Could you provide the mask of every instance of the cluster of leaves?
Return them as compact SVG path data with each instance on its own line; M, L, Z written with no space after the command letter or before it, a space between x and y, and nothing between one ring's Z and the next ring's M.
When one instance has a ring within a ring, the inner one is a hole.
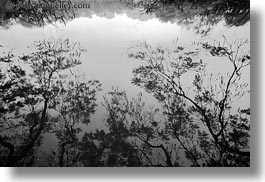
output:
M193 166L249 166L249 131L250 133L249 121L250 109L243 110L239 109L240 116L237 114L232 114L232 102L244 96L248 91L248 84L239 82L244 67L248 66L250 62L250 58L249 54L242 54L241 49L248 41L238 41L234 51L231 46L225 47L203 43L202 48L208 52L214 57L222 57L228 61L232 68L232 72L225 76L217 75L213 82L214 74L207 75L205 65L202 60L197 60L196 51L190 52L186 52L184 48L178 47L172 51L167 50L161 51L161 48L154 49L145 43L142 44L133 52L128 56L144 63L133 70L134 76L132 83L144 89L153 95L162 105L164 109L164 114L167 118L165 131L163 134L169 138L176 139L178 144L185 154L187 159L191 161ZM190 73L193 73L194 77L193 85L195 89L193 93L185 91L181 78ZM241 117L243 112L246 117Z
M67 19L74 18L75 15L73 9L71 9L71 0L64 1L54 0L50 1L46 0L7 0L5 1L1 1L0 14L0 26L4 26L8 27L13 19L14 20L28 26L42 26L48 23L52 23L58 21L63 22Z
M138 6L142 6L146 13L153 13L159 18L163 21L171 21L186 25L190 28L195 29L197 33L205 35L210 31L213 25L219 22L223 19L225 20L227 25L232 26L240 26L246 24L250 19L250 0L195 0L197 1L189 0L147 0L142 0L138 2Z
M98 81L90 81L87 83L79 82L76 80L72 80L66 75L66 71L80 64L80 54L83 51L78 43L71 44L68 39L56 41L37 41L34 47L36 51L27 55L20 56L1 63L7 67L7 70L1 69L1 88L0 122L1 130L0 137L2 165L7 166L25 166L34 159L29 160L30 154L33 158L38 156L31 153L41 145L42 137L47 133L55 132L60 140L74 143L75 139L71 134L77 134L79 129L73 128L75 122L82 120L83 124L89 122L89 117L95 110L95 99L96 93L99 89L100 85ZM54 125L60 123L65 126L58 131ZM26 67L23 70L21 67L22 65ZM19 60L18 64L15 59Z
M144 150L141 145L139 139L139 135L143 134L147 137L151 136L154 131L154 127L151 125L156 125L154 118L154 113L147 110L144 102L142 102L142 97L140 93L137 98L129 99L124 91L120 91L119 89L113 89L113 91L109 92L109 99L105 96L105 107L107 111L105 121L109 129L109 135L112 140L111 149L119 153L118 154L119 160L123 160L123 166L140 166L145 165L145 162L139 154L140 150ZM147 123L148 120L151 120L153 124Z

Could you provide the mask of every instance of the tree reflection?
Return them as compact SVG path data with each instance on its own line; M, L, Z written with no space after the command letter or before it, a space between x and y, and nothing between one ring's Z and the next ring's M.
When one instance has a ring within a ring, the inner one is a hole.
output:
M218 44L201 43L201 49L187 50L179 45L172 51L161 47L153 48L145 42L130 51L129 57L141 61L142 65L133 70L134 77L131 82L154 96L160 104L153 108L144 102L141 93L136 97L130 99L124 90L114 89L104 97L104 104L106 111L104 121L108 129L102 131L99 127L93 132L84 131L84 126L89 124L91 115L96 112L96 95L102 85L96 80L82 81L79 76L70 71L71 77L65 73L80 64L80 57L83 50L78 43L72 44L67 40L35 42L35 50L30 54L17 57L11 53L1 59L1 64L7 68L1 67L0 82L1 95L0 116L0 155L3 166L166 166L249 166L250 160L249 144L250 130L249 118L250 114L250 108L234 108L233 102L246 95L248 91L248 84L240 81L244 70L250 63L249 53L243 51L243 46L248 45L248 41L237 41L233 47L227 41L227 46ZM199 55L208 53L213 58L222 58L232 68L223 76L220 72L215 75L206 70L207 65ZM47 135L55 139L56 148L42 155L44 140ZM189 74L194 77L192 84L188 91L183 85L183 77ZM40 164L39 160L47 161ZM18 57L20 64L15 61Z
M209 74L205 71L205 64L202 59L198 60L198 52L194 51L185 52L183 47L178 47L172 52L162 48L152 49L148 44L144 43L140 45L136 52L130 53L129 56L138 60L145 61L144 65L133 70L134 76L132 83L143 88L148 92L153 94L156 99L161 103L164 109L164 114L167 118L166 125L163 134L168 140L173 139L177 140L179 147L184 151L186 158L190 160L193 166L199 166L203 165L212 166L249 166L249 133L250 125L249 120L250 108L242 109L238 108L238 113L232 114L232 103L243 96L248 92L248 83L240 83L241 76L243 68L249 65L250 58L249 53L242 53L241 49L248 41L238 41L234 50L230 44L227 48L219 45L211 45L207 43L202 44L203 49L208 50L213 57L225 57L233 70L225 76ZM183 84L182 77L191 72L194 72L193 93L185 91ZM174 54L173 58L170 54Z
M34 152L35 148L41 145L41 139L45 133L50 133L54 127L55 121L51 114L53 109L61 114L64 119L64 127L60 128L63 132L68 132L67 135L73 134L73 126L78 119L83 119L83 122L88 122L90 114L94 112L95 102L94 104L96 90L90 90L88 85L82 83L78 83L74 81L69 81L67 86L62 85L64 81L64 71L68 70L76 65L80 64L80 51L82 51L78 43L71 45L67 39L64 41L41 41L35 43L36 52L18 57L20 61L16 63L14 55L9 56L1 60L1 64L7 66L7 70L1 69L1 83L0 87L1 91L1 116L0 120L1 124L1 137L0 135L2 165L11 166L27 165L28 156L37 157L30 153ZM98 84L98 81L88 83L93 85ZM28 70L23 69L21 65L26 66ZM82 100L78 100L83 94ZM58 139L60 134L57 131ZM71 135L71 139L75 138Z
M197 167L208 166L250 166L250 151L249 147L250 131L250 108L235 107L234 102L243 97L248 96L249 90L249 84L241 81L244 71L250 64L250 53L243 51L244 46L249 46L249 42L240 40L236 41L231 44L224 37L224 44L203 42L197 44L201 47L191 50L178 45L172 51L162 47L153 47L144 42L131 49L128 55L131 59L138 60L141 65L133 69L132 84L143 89L148 94L152 95L159 103L156 107L146 104L141 93L134 97L129 97L125 91L115 88L108 92L103 98L105 112L102 121L108 129L97 128L90 132L86 129L90 123L91 117L97 110L97 95L102 86L98 80L84 80L72 70L81 64L80 57L84 51L78 42L72 44L69 40L47 41L47 40L35 42L32 53L17 56L10 52L0 57L0 154L1 166L112 166L163 166L168 167L191 166ZM188 26L193 24L198 33L206 35L210 30L212 25L218 23L224 18L228 26L240 26L249 21L249 1L213 0L200 1L180 0L151 0L149 1L139 1L138 5L143 6L146 13L153 13L163 21L177 21ZM0 26L8 26L13 20L32 26L40 26L74 17L72 9L57 9L47 8L39 5L48 4L46 0L30 1L11 0L1 1ZM207 62L203 60L205 55L210 56L212 60L219 59L226 61L227 73L211 73L207 68ZM186 77L193 78L188 89L183 85ZM51 149L49 142L54 142L55 147ZM45 143L47 137L53 140ZM26 3L27 7L20 5Z

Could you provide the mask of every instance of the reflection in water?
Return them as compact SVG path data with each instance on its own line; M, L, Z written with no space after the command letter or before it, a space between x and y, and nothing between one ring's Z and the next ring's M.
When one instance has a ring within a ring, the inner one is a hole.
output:
M55 21L56 17L51 14L44 17L35 17L28 13L22 22L21 16L13 13L1 13L1 26L9 28L0 30L1 49L0 96L0 123L0 155L4 166L249 166L249 70L249 43L244 41L249 39L248 6L244 3L236 7L228 0L226 5L215 3L216 12L209 2L197 5L187 3L177 4L166 4L170 9L161 9L160 4L150 9L150 4L122 1L89 1L91 9L80 9L75 11L75 19L66 16L63 23L44 24L50 16L50 21ZM227 18L237 11L241 11L240 20L236 18ZM31 28L40 20L36 18L46 18L39 27ZM202 11L201 7L208 7L208 14ZM17 22L9 25L13 17ZM143 14L143 10L154 14ZM212 19L215 12L218 18ZM190 30L191 21L194 27Z

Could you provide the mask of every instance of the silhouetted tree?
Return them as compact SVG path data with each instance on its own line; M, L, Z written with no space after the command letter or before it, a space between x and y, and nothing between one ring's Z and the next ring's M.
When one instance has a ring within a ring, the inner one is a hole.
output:
M15 55L10 55L1 60L2 64L6 65L7 70L1 69L0 85L1 95L0 116L1 130L0 134L1 156L2 165L7 166L23 166L27 165L27 160L29 156L35 157L38 155L31 155L35 148L41 144L41 138L51 129L52 123L51 109L57 104L53 100L61 93L63 88L59 88L58 84L63 82L61 80L66 71L75 66L80 64L80 55L82 51L78 43L71 45L68 39L61 41L42 41L36 42L35 47L36 51L27 55L16 57L20 62L15 62ZM88 98L94 99L94 90L91 94L84 97L85 101L80 101L76 104L81 107L86 103L86 109L79 111L89 115L89 111L93 112L93 101L89 104ZM81 88L79 93L86 93L87 91L83 85L71 81L69 85L77 84ZM65 106L67 110L76 107L69 100L71 106ZM60 98L63 98L63 93Z
M81 82L76 78L75 80L71 80L64 84L62 80L58 80L56 86L55 86L58 91L53 99L51 108L55 111L58 115L53 118L58 125L54 129L56 136L59 141L59 166L71 166L78 165L75 163L81 162L78 156L79 152L84 152L77 149L79 140L78 136L82 131L82 126L90 123L90 116L95 113L96 101L96 94L100 89L100 85L99 81L95 80L91 80L86 82Z
M167 149L167 145L163 144L163 139L160 139L161 130L159 125L160 121L155 117L158 115L159 109L149 106L142 100L142 94L140 93L137 97L133 98L129 98L125 92L115 88L112 92L109 92L110 95L109 102L106 97L107 116L106 121L110 131L109 134L112 139L116 142L112 143L112 150L117 152L128 162L124 162L124 165L129 166L173 166L171 159L170 153ZM115 160L117 165L119 160Z
M161 103L164 110L164 114L167 118L166 124L164 130L160 131L165 140L172 140L176 139L180 148L184 151L186 158L190 160L193 166L249 166L249 139L250 125L249 121L250 109L242 109L238 108L238 114L233 114L232 109L232 103L247 93L248 84L239 82L243 68L249 65L250 58L249 53L244 54L241 49L248 41L237 41L235 48L229 44L228 47L206 43L202 43L203 49L208 51L213 58L218 57L227 58L228 64L232 66L232 71L225 76L219 74L213 75L209 75L205 69L206 65L198 56L199 51L185 51L185 48L179 46L173 51L167 50L160 47L154 49L146 43L141 44L136 51L129 54L129 57L142 61L143 65L133 70L134 76L132 83L143 88L150 93ZM189 92L183 87L183 78L185 75L194 76L193 87L193 93L190 89ZM167 162L168 167L173 164ZM169 156L167 161L172 161Z

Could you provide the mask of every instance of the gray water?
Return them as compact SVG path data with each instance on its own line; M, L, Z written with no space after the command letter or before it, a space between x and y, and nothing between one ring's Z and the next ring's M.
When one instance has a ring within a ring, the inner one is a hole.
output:
M73 42L78 41L87 52L83 53L81 58L82 64L77 70L84 78L91 79L99 79L103 86L103 90L98 96L98 105L100 108L94 116L90 127L95 128L99 126L103 127L100 121L104 108L101 107L102 97L106 92L110 91L112 87L118 87L128 92L129 96L136 96L138 92L145 92L132 84L131 85L132 69L136 67L140 64L128 58L128 49L133 45L140 41L145 41L155 47L158 46L173 48L177 45L182 45L186 47L192 47L192 41L223 41L223 34L232 42L238 39L249 39L250 33L249 23L241 27L227 27L224 22L218 23L208 35L203 37L192 30L188 30L175 23L169 23L162 22L157 18L150 17L148 20L134 19L129 17L125 14L115 14L113 18L100 17L95 14L91 17L81 17L70 21L65 24L47 25L40 28L30 28L19 25L15 25L6 30L0 30L0 36L1 44L6 48L13 49L17 54L21 54L30 50L27 47L35 41L46 39L63 39L68 38ZM222 60L214 59L210 56L204 55L203 60L207 61L208 65L208 69L216 73L224 73L228 71L227 62ZM243 108L249 106L249 97L245 97L234 104L239 105ZM151 105L157 103L154 99L146 93L144 97ZM184 83L186 88L190 87L194 77L190 76ZM243 74L243 80L248 83L250 80L249 70L246 70L246 74Z
M118 3L109 3L102 1L103 2L95 5L94 7L92 2L89 10L80 10L77 17L71 20L67 20L65 24L61 23L48 24L41 27L33 27L26 24L21 24L14 21L12 26L6 29L0 28L0 42L3 47L2 50L5 51L12 49L15 54L20 55L31 51L30 47L34 41L43 40L52 40L69 38L70 42L80 42L82 48L86 49L86 52L82 53L81 60L82 64L73 70L80 74L84 80L97 79L102 83L102 89L97 96L97 108L96 113L92 116L90 125L83 126L83 131L93 131L96 129L108 129L103 121L104 119L105 109L103 105L103 96L107 94L114 86L126 91L129 97L135 97L140 92L142 92L144 101L150 105L160 108L161 106L152 95L147 93L142 89L131 84L132 74L133 69L140 65L140 63L128 58L128 53L131 47L142 41L146 42L154 47L161 46L172 50L177 46L182 46L191 50L195 47L194 42L220 42L224 41L224 36L231 43L237 40L250 39L250 23L240 26L228 26L224 20L220 21L216 24L212 26L210 31L206 36L199 33L194 29L178 22L174 20L166 22L157 17L153 14L143 14L139 8L132 9ZM203 54L201 57L207 65L206 70L210 73L221 73L223 76L233 68L228 66L228 61L222 58L215 59L207 54ZM250 96L249 93L240 99L233 102L233 107L235 112L239 108L246 108L250 107ZM187 74L182 80L184 90L188 91L192 85L194 74ZM244 70L242 77L242 82L250 83L250 72L249 67ZM57 144L53 136L49 135L45 137L44 145ZM243 53L249 53L250 45L246 45L243 49Z

